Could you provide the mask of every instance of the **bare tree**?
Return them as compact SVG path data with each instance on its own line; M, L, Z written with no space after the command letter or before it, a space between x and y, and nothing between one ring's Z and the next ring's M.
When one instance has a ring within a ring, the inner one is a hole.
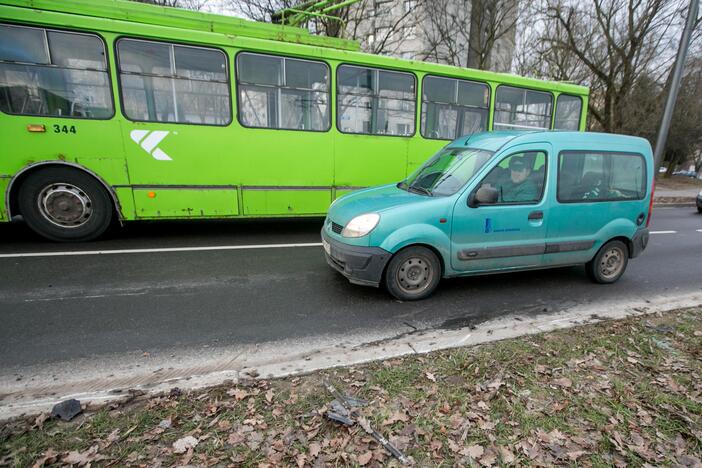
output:
M313 33L333 37L337 37L360 41L365 51L377 54L391 54L397 51L406 37L406 32L418 24L421 10L405 7L403 2L375 2L375 0L361 0L356 3L333 10L326 15L310 15L308 20L303 26ZM285 8L292 8L301 3L301 0L227 0L230 8L240 12L244 17L257 21L270 22L275 13ZM337 0L340 4L343 0Z
M509 70L509 64L500 64L495 59L496 46L503 40L513 41L518 17L518 0L436 0L423 3L426 14L424 33L427 46L424 52L424 59L456 66L484 69L494 69Z
M607 132L617 132L622 130L631 106L630 94L637 82L644 74L655 79L670 68L672 56L666 48L669 44L671 31L678 18L678 8L682 1L658 0L589 0L578 3L572 0L543 0L536 11L541 20L541 34L533 51L533 62L537 67L537 74L549 78L574 81L590 86L591 92L589 111L597 126Z
M518 0L472 0L471 16L467 66L472 68L485 69L490 68L495 46L500 39L507 39L514 34L518 16Z
M159 6L174 7L187 9L194 10L198 11L203 9L207 4L210 0L132 0L141 3L146 3L155 5Z

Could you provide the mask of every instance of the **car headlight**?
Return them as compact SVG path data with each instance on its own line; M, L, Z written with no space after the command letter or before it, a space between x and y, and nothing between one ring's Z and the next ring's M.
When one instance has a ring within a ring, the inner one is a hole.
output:
M353 238L365 236L376 227L380 218L379 214L375 213L367 213L353 218L344 228L341 233L343 237Z

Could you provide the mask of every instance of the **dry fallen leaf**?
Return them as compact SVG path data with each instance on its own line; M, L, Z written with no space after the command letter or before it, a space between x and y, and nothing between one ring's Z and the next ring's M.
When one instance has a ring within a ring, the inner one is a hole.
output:
M195 437L191 436L186 436L174 442L173 445L174 453L180 454L184 453L188 450L197 446L199 442Z
M96 461L104 459L105 458L97 454L98 450L98 446L93 444L90 448L83 452L72 451L62 458L61 462L65 464L72 465L83 466L91 464Z
M395 423L396 422L406 422L409 420L409 416L403 411L397 411L391 415L386 421L384 421L382 425L385 426L391 425Z
M466 448L462 453L466 454L465 455L477 460L478 459L484 454L484 449L482 446L478 445L471 445Z
M318 456L321 450L321 447L319 443L314 442L310 444L309 448L309 452L310 456L314 458Z
M438 381L436 379L436 378L433 373L426 371L428 372L425 372L426 377L431 381L434 382Z
M357 462L358 460L359 465L364 466L370 462L373 456L373 452L371 451L367 451L367 452L357 457Z
M568 388L572 386L572 381L569 379L565 377L557 379L556 378L553 382L557 385L566 388Z

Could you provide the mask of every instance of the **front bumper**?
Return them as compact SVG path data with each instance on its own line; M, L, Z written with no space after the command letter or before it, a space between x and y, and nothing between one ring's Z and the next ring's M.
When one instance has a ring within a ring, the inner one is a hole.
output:
M383 249L376 247L353 246L345 244L329 237L323 230L321 234L323 242L329 246L329 252L325 247L325 257L328 264L333 268L348 278L351 283L362 285L379 287L385 267L391 256L391 254Z
M640 255L647 246L649 238L649 232L648 228L641 228L636 231L631 241L631 247L630 258L634 258Z

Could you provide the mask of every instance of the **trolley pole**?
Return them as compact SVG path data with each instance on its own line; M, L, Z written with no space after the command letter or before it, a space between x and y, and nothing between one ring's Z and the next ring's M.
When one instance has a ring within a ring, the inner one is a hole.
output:
M690 0L686 23L681 38L670 85L663 116L659 130L654 153L654 178L657 173L661 163L666 144L675 105L680 85L684 66L693 26L697 18L699 4L699 0Z

